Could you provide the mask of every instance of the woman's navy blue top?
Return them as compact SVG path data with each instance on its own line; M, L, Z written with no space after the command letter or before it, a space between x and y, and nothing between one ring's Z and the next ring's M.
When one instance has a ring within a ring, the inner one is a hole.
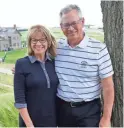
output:
M56 97L57 87L59 83L59 81L55 71L55 68L54 61L47 57L46 58L45 62L41 62L36 59L35 56L28 56L17 60L15 68L14 81L14 89L15 103L15 107L18 108L23 108L27 107L29 114L33 123L35 127L55 127L56 125ZM21 127L25 127L25 124L20 115L19 117L19 126Z

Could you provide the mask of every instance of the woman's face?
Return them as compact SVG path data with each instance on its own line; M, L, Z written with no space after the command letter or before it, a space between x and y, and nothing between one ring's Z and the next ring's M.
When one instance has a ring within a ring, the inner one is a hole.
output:
M46 38L42 32L35 32L31 37L31 48L33 51L35 55L41 55L41 54L45 55L45 51L46 52L48 47L48 43L46 39Z

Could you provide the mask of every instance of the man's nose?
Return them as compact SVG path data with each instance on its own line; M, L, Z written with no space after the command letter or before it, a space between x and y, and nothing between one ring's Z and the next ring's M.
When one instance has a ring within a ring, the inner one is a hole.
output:
M69 30L73 30L74 29L71 24L68 29Z

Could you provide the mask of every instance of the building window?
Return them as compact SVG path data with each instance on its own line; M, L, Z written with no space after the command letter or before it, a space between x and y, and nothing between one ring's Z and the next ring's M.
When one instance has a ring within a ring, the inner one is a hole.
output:
M16 43L14 43L13 46L16 46Z
M16 37L13 37L13 40L16 40Z

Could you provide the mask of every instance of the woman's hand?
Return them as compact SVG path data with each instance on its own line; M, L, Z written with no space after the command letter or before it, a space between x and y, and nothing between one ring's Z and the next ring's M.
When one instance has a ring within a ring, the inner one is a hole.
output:
M26 126L28 128L34 128L34 126L32 122L31 123L27 123Z

